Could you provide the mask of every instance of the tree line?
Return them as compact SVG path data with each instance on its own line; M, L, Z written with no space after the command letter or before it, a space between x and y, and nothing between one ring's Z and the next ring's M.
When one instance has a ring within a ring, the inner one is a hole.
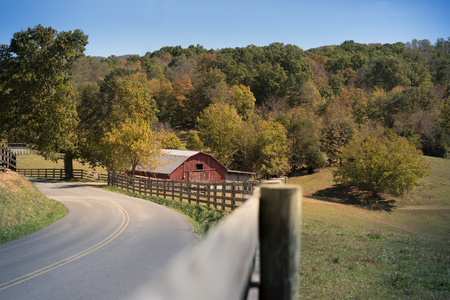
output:
M111 169L121 169L150 160L151 156L124 160L126 153L158 152L163 147L179 148L180 142L176 134L179 130L188 131L187 148L208 151L230 168L257 172L260 177L276 176L305 169L311 172L320 167L339 164L345 147L355 136L384 131L403 137L427 155L447 157L450 144L450 39L438 39L434 45L428 40L413 40L407 43L383 44L361 44L346 40L341 45L325 46L305 51L297 46L274 43L263 47L253 46L208 50L200 45L165 47L142 56L130 55L123 58L113 56L100 60L82 54L88 38L80 30L60 33L40 25L15 34L10 45L1 45L0 93L10 112L1 111L3 128L2 137L9 140L13 137L36 144L50 157L54 151L64 151L69 160L77 156L94 164L100 163ZM23 106L24 95L32 100L32 105ZM37 113L44 106L45 112Z

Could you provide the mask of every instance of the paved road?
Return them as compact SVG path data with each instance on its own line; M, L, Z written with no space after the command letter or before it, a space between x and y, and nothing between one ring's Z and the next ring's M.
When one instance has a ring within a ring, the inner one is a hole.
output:
M0 299L128 299L143 285L163 272L165 267L179 252L195 245L196 241L192 228L185 218L171 210L147 201L108 192L81 184L71 183L56 183L36 181L36 186L50 198L61 202L69 209L69 213L57 222L31 235L0 245Z

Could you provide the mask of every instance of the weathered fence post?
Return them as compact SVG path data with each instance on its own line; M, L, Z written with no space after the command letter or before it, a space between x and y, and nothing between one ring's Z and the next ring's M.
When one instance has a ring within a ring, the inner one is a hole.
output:
M196 185L196 205L199 205L200 191L200 185L198 182Z
M290 185L277 185L265 185L261 186L260 210L259 215L260 256L261 278L259 293L259 300L297 300L299 296L299 275L300 253L300 230L301 190L298 186Z

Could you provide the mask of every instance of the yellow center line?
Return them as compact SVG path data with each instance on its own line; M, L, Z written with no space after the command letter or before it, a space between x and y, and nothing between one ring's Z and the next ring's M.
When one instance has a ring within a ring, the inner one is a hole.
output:
M120 206L113 203L110 204L114 205L121 211L122 215L122 222L118 228L111 234L106 238L98 243L76 254L64 259L45 267L25 275L4 283L0 285L0 291L4 290L11 287L24 282L41 275L56 269L67 264L83 257L101 248L109 243L119 236L125 229L128 225L130 220L128 212Z

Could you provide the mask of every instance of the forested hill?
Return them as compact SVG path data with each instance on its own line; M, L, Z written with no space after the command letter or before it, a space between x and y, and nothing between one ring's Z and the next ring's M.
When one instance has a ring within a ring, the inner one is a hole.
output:
M308 132L307 137L321 142L320 150L330 156L323 144L327 134L342 135L346 132L360 131L368 124L376 124L419 143L424 154L445 157L449 149L450 123L450 39L439 39L433 44L428 40L414 40L408 43L382 44L362 44L346 41L340 45L321 47L304 51L297 46L274 43L264 47L254 46L208 50L199 45L186 47L165 47L140 57L136 55L121 58L112 56L97 62L94 58L84 57L74 66L72 81L79 93L79 103L89 104L88 99L97 99L92 93L102 92L109 81L118 76L135 73L142 74L139 80L144 80L154 101L156 116L159 122L167 123L174 127L202 130L199 118L205 120L205 109L214 104L226 104L234 108L242 120L257 120L273 121L284 126L289 147L293 147L295 130L298 126ZM229 154L233 157L240 151L236 150ZM293 120L302 120L297 126Z

